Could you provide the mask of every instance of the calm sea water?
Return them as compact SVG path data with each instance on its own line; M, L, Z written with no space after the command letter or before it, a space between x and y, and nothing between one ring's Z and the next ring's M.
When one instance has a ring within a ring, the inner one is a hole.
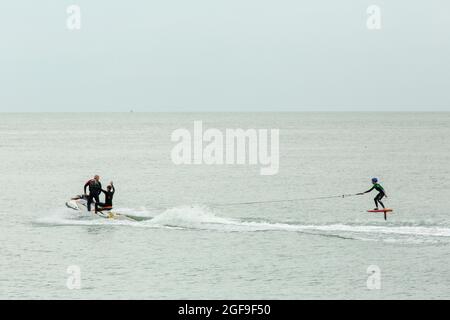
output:
M0 298L5 299L387 299L450 298L450 113L363 113L149 114L94 114L0 114ZM280 128L280 172L273 176L260 176L258 166L221 165L174 165L169 157L174 144L169 140L173 130L182 127L192 130L194 120L202 120L205 128ZM117 189L115 204L117 211L143 217L142 222L114 221L82 215L65 207L64 203L72 196L81 193L84 182L98 172L104 184L113 180ZM331 196L368 190L372 176L379 177L389 196L385 203L396 211L385 222L380 215L365 212L373 207L373 195L305 201L225 205L231 203ZM67 288L68 266L77 266L81 272L81 289ZM369 289L367 285L369 265L379 267L380 289Z

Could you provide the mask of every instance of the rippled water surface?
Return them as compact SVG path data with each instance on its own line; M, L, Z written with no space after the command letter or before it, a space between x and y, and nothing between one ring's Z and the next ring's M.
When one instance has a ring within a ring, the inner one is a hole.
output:
M321 299L450 298L450 142L450 114L391 113L153 114L130 113L126 114L0 114L0 182L3 187L0 193L0 298L69 299ZM174 165L169 157L174 144L170 139L173 130L184 127L192 131L194 120L201 120L205 128L280 129L280 171L274 176L260 176L258 166L238 165ZM112 179L116 185L115 210L137 220L109 220L67 209L64 204L71 196L81 193L84 182L95 173L99 173L105 186ZM389 196L385 204L395 209L386 222L381 215L365 212L374 207L372 195L312 200L260 203L273 200L325 197L367 191L372 176L379 177ZM70 290L67 286L69 265L79 267L81 274L81 289ZM368 290L368 268L374 265L379 268L381 289ZM248 205L230 205L238 202L256 202Z

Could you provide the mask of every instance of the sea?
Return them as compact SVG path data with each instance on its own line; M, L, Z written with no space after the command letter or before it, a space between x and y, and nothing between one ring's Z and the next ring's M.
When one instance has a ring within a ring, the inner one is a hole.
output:
M0 113L0 299L373 299L450 299L450 113L326 113ZM202 121L203 129L213 128L223 132L229 129L279 129L279 169L276 174L262 175L256 164L175 164L171 155L176 143L171 138L174 131L181 128L193 133L194 121ZM67 208L65 204L71 197L83 193L83 185L96 174L100 175L104 188L112 180L115 186L114 211L135 218L131 220L107 219ZM386 206L394 210L385 221L382 213L368 213L374 206L375 192L363 195L354 195L370 189L372 177L377 177L387 193Z

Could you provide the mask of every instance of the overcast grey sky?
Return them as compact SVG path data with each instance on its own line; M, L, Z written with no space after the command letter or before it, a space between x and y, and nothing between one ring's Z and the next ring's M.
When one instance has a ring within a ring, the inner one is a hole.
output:
M158 0L79 0L1 0L0 5L0 111L150 111L337 111L344 110L369 111L373 110L412 111L425 110L450 111L450 0L391 0L387 1L345 0ZM81 31L71 31L66 27L67 7L73 3L81 7ZM368 5L378 5L381 9L381 30L368 30L366 25Z

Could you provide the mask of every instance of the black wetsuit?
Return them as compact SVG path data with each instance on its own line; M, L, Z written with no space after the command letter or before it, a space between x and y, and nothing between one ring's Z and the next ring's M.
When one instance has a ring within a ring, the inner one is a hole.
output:
M112 191L109 191L101 190L105 195L105 202L99 202L95 204L96 213L98 211L108 211L112 209L113 205L112 200L113 202L113 198L115 191L115 189L113 185L112 187Z
M379 192L377 195L374 199L375 204L378 209L378 203L381 204L382 207L385 208L384 204L381 201L386 195L384 188L379 184L377 183L375 183L371 189L365 192L366 193L368 193L374 190L374 189Z
M84 192L86 195L86 190L88 186L89 188L89 194L87 198L87 205L88 211L91 211L91 205L94 201L95 199L95 203L99 203L99 196L102 191L102 186L100 182L94 179L92 179L87 182L84 186Z

